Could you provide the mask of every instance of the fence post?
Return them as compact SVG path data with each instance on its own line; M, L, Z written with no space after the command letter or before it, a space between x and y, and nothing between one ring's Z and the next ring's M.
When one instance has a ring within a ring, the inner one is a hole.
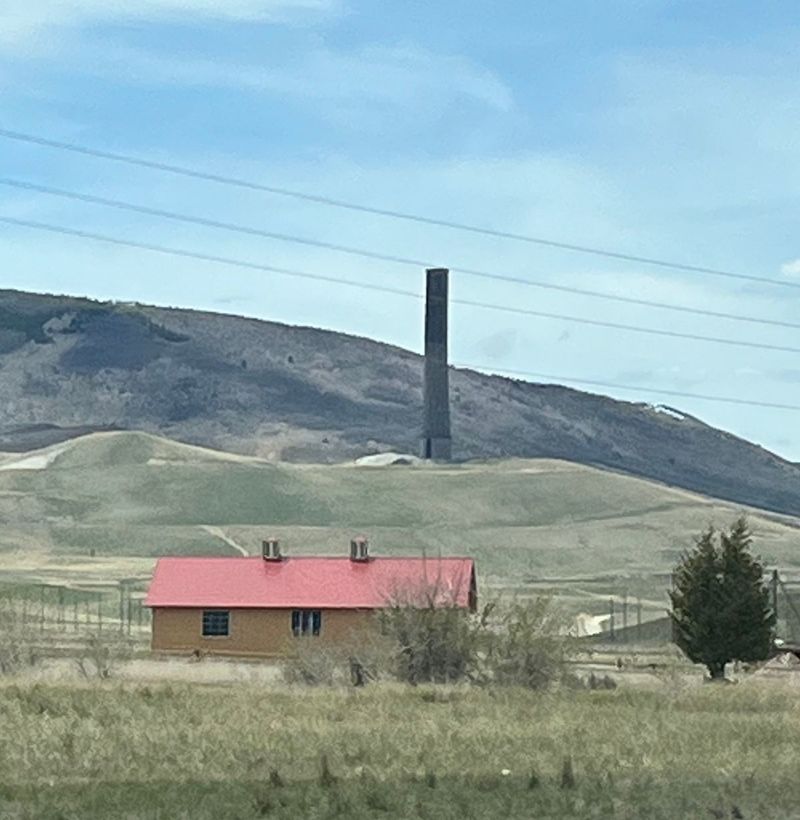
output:
M787 615L786 621L788 636L792 641L796 641L795 632L795 628L794 624L800 625L800 611L795 604L788 588L783 580L778 576L777 578L779 587L783 592ZM793 621L790 616L794 616Z
M775 618L774 634L773 638L778 637L778 596L779 574L777 568L773 570L771 584L772 607Z
M622 610L622 638L625 643L628 639L627 631L628 623L628 609L627 590L623 591Z
M641 643L642 638L641 634L642 630L642 618L641 620L642 612L641 601L640 597L637 597L636 612L637 610L637 642Z
M613 641L615 640L615 620L614 601L613 596L609 598L609 615L610 613L609 628L610 640Z

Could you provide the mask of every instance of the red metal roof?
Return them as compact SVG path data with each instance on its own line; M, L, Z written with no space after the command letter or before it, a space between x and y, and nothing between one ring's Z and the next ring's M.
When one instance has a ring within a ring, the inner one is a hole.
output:
M346 557L286 557L279 561L268 561L257 557L167 557L158 559L146 602L149 607L178 607L368 609L381 608L398 599L410 602L422 591L433 592L438 604L453 603L462 607L475 606L469 594L475 583L473 560L466 558L407 558L377 557L365 562L353 561Z

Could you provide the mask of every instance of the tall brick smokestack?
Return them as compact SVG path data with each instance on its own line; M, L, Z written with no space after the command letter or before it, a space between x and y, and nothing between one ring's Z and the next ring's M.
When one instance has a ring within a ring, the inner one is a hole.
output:
M451 459L451 443L449 397L448 354L448 269L427 269L425 333L424 391L424 417L421 456L426 459L442 460L446 461Z

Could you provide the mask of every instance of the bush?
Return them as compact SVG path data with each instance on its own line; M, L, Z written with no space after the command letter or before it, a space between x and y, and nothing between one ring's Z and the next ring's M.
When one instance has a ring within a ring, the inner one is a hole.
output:
M131 654L130 646L122 639L107 634L95 633L86 638L75 660L77 666L81 674L86 678L98 678L104 680L111 677L119 663L129 658Z
M470 682L478 684L492 683L542 690L563 678L568 644L566 625L548 599L536 599L526 603L517 602L502 608L492 601L478 614L461 607L434 583L395 596L388 606L376 612L377 630L356 630L348 640L327 646L314 639L293 640L290 646L291 657L283 666L284 681L292 684L327 685L350 683L358 686L381 677L389 677L409 684Z
M413 684L428 682L447 683L472 677L477 671L479 638L468 617L461 611L454 608L417 610L410 608L401 608L382 613L382 623L385 634L391 636L398 646L393 672L398 679Z
M512 685L535 689L545 689L563 677L568 646L565 634L567 627L549 599L538 598L529 602L513 604L499 613L498 626L492 633L488 658L489 673L494 682L503 685Z
M291 684L322 685L332 685L336 683L343 683L346 679L347 660L345 655L336 647L315 647L311 641L305 641L282 666L282 674L285 682Z
M313 639L297 639L291 643L291 656L282 665L282 672L285 682L292 684L319 685L351 685L360 686L386 675L393 666L393 645L382 636L359 632L348 639L329 646L319 644Z
M402 602L382 611L378 616L384 634L396 644L397 650L393 673L399 680L415 684L426 682L443 683L466 680L475 683L493 683L537 689L545 688L562 678L568 646L563 622L547 598L502 607L490 602L479 615L452 605L443 605L434 594L426 594L422 607L416 602Z
M398 679L413 685L426 682L444 683L478 679L481 674L481 651L485 642L486 620L452 604L439 605L434 596L427 596L423 606L412 603L399 603L379 612L378 618L382 633L396 646L391 674Z

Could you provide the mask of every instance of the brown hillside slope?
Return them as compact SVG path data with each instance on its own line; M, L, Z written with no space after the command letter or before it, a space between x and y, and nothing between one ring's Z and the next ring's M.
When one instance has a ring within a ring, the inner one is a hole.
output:
M331 332L211 313L105 303L67 297L0 291L0 450L27 450L95 429L137 429L226 450L288 460L334 462L379 449L416 451L421 409L421 358L407 351L366 339ZM800 515L800 468L761 448L691 418L678 419L648 407L552 385L532 384L455 369L452 374L454 452L457 459L504 457L545 457L601 465L737 502Z

